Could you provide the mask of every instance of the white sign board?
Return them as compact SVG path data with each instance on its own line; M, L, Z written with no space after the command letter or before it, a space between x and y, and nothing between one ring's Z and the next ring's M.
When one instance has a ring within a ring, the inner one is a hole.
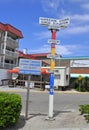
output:
M47 58L55 59L60 58L60 55L55 55L49 54L48 53Z
M50 39L49 38L48 43L53 44L51 43L58 44L61 42L58 40L54 39Z
M67 26L70 22L70 18L65 18L60 20L58 19L46 18L40 17L39 20L39 24L46 26L49 26L49 28L54 27L59 28Z

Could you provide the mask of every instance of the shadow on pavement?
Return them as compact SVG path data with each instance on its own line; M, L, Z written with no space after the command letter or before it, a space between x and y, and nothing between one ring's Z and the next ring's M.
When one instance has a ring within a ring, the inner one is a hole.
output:
M37 113L30 113L27 120L31 119L32 118L39 116L43 116L47 117L48 115L49 114ZM71 113L73 111L69 110L64 110L62 111L54 111L53 117L54 116L55 117L62 113Z
M19 129L24 127L25 123L26 123L25 118L23 115L21 115L18 121L15 125L7 127L8 128L0 128L0 130L19 130Z
M31 115L30 113L28 119L29 119L39 116L47 116L47 114L35 113L37 114L33 113Z
M69 113L73 111L68 110L70 111L64 110L66 111L54 111L54 117L55 117L62 113Z

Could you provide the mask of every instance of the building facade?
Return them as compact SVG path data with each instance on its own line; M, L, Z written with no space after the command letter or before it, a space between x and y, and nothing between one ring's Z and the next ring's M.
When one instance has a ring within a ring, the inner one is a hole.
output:
M19 45L19 41L22 37L23 39L23 36L21 32L22 31L20 31L14 27L8 24L6 24L0 23L0 68L5 69L10 69L17 66L18 64L18 52L16 50L18 49Z
M0 85L2 85L2 80L6 80L10 78L11 78L11 73L10 75L7 71L8 69L12 69L14 67L18 66L18 53L17 49L19 48L19 41L22 37L23 39L23 36L20 30L17 29L9 24L6 24L0 23Z

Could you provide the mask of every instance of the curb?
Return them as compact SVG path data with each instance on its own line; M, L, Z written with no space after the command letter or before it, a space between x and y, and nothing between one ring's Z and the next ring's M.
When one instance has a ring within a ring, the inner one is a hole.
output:
M22 89L18 88L20 89L16 88L18 89L14 88L16 89L12 88L11 89L9 88L2 88L1 87L0 92L27 92L27 89L24 89L20 88ZM73 91L69 90L71 91L60 91L54 90L54 95L55 93L62 94L89 94L89 92L83 92ZM35 93L49 93L49 91L48 90L42 91L40 90L30 89L30 92Z

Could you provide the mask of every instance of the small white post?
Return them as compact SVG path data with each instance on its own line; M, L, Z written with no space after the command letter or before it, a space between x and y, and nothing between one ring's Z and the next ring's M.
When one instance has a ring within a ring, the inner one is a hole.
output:
M53 95L49 95L49 113L48 117L51 118L53 117Z

